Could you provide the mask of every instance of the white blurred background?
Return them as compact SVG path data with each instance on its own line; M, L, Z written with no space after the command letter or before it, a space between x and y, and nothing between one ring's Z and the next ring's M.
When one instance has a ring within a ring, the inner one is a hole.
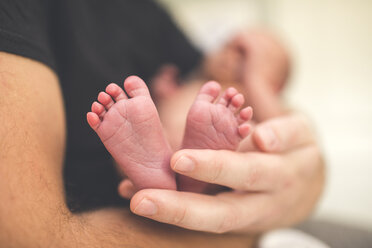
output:
M216 49L238 30L249 27L268 26L278 33L290 49L294 59L294 68L289 87L285 94L288 103L308 113L315 123L326 156L328 171L328 180L326 190L315 214L314 218L333 220L367 228L372 230L372 1L368 0L248 0L158 0L166 6L179 25L196 45L206 52Z

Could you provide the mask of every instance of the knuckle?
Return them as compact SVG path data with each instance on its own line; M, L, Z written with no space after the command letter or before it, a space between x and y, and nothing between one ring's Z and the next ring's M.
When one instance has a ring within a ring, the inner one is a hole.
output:
M246 171L243 179L242 186L241 190L253 190L256 186L257 184L260 180L262 176L261 173L262 173L257 163L258 159L258 157L253 154L250 154L250 156L247 156L247 161L249 161L249 165L247 166L246 167Z
M280 177L278 179L276 183L280 188L288 189L293 187L296 183L296 180L298 177L296 170L290 169L288 166L287 168L283 168L281 171Z
M316 145L312 145L307 147L306 154L305 154L308 159L302 162L302 164L300 172L303 177L312 177L314 173L316 173L324 167L324 160L321 149Z
M225 233L230 231L233 230L236 225L237 221L237 217L233 209L229 209L229 210L222 219L215 232L219 234Z
M220 177L222 176L224 168L224 164L223 159L219 156L217 156L214 160L214 162L212 163L207 176L208 176L208 181L212 183L217 182Z
M296 113L295 117L297 121L297 125L303 130L311 129L310 125L310 121L308 117L303 114Z
M292 187L295 182L296 177L297 179L297 171L296 166L294 167L289 164L291 163L281 156L274 156L273 159L274 157L273 163L270 169L271 173L272 183L273 188L288 188Z
M248 173L245 178L243 184L243 190L253 190L257 184L258 180L259 182L261 177L258 167L257 169L257 166L252 166L251 169L248 170Z
M297 135L301 134L304 140L303 139L303 143L314 143L315 141L315 137L311 122L308 117L302 114L297 114L295 117L294 128L296 135Z
M187 208L184 206L180 206L176 211L172 217L171 222L172 224L179 225L185 222L185 219L187 215Z

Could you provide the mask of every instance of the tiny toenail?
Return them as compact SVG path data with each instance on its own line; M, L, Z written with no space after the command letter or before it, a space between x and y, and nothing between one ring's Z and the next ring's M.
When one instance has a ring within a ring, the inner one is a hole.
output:
M181 156L176 162L174 168L175 171L184 172L191 172L195 167L195 162L191 159L185 156Z
M262 140L264 144L267 149L272 150L276 148L278 144L278 140L277 137L274 132L272 128L268 127L263 128L265 129L261 129L260 133Z
M158 209L158 208L152 201L147 199L148 198L144 198L137 206L134 210L134 213L139 215L148 216L154 215L157 213Z

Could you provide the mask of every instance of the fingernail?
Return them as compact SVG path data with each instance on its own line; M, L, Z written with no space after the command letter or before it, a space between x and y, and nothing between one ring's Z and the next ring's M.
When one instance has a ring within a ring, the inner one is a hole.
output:
M156 205L151 201L146 198L144 198L137 206L134 210L134 213L139 215L148 216L154 215L157 213L158 209Z
M266 127L262 129L261 128L260 133L261 137L264 144L267 149L271 150L275 149L278 144L278 140L275 133L274 133L273 129L269 127Z
M195 164L194 161L189 158L185 156L181 156L176 162L174 166L174 170L176 171L183 172L190 172L195 168Z

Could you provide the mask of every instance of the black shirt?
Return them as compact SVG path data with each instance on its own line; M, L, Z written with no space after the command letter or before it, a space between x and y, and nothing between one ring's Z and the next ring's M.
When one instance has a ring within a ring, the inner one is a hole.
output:
M120 204L122 200L117 195L117 184L119 179L115 172L111 158L97 136L86 123L86 114L90 109L90 105L96 98L99 91L104 89L108 83L115 82L121 85L124 78L134 73L147 81L161 65L168 63L174 64L179 67L181 73L187 73L198 64L201 55L177 28L166 13L156 4L149 0L11 0L0 0L0 50L30 58L42 62L55 71L59 78L64 97L67 119L68 136L64 171L68 205L74 211L95 207Z

